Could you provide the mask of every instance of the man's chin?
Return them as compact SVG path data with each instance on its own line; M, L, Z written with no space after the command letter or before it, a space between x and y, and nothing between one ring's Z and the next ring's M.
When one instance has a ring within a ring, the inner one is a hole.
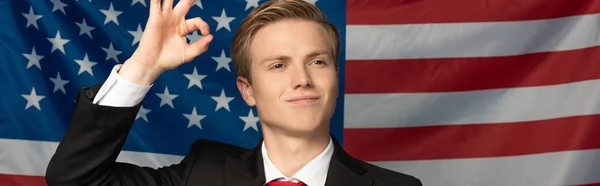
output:
M319 129L324 128L321 126L326 124L320 121L322 120L299 120L299 121L292 123L291 124L291 130L300 132L307 133L318 131Z
M271 128L275 131L272 132L284 130L284 133L309 133L318 131L323 129L321 128L325 128L328 130L330 126L323 126L329 124L328 121L330 120L326 120L320 115L314 114L313 112L309 113L295 112L290 112L283 114L283 117L278 118L277 120L270 120L270 122L263 123L263 125L270 125L265 127Z

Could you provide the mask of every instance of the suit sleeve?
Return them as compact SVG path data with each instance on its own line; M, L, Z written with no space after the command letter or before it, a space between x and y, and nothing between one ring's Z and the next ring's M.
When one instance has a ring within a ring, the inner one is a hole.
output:
M74 113L67 131L51 159L46 171L46 181L49 186L83 185L88 186L133 186L142 185L147 186L170 185L183 185L191 168L194 154L190 153L178 164L156 169L125 163L115 162L126 140L128 134L133 124L141 103L130 107L116 107L93 104L92 101L100 88L102 83L93 87L81 89L78 94Z

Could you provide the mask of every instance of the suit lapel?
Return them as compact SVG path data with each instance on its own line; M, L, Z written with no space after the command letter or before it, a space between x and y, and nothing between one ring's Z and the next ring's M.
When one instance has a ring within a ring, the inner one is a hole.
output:
M228 157L226 161L224 166L225 170L224 172L225 176L225 186L238 186L242 185L246 186L263 186L265 181L264 167L261 153L260 148L261 140L256 147L243 153L239 156L232 156Z
M332 135L334 146L334 150L327 175L325 186L369 186L373 185L373 181L363 176L362 176L367 170L361 165L360 161L353 158L345 152Z
M265 180L264 165L262 159L262 154L260 150L261 140L256 147L243 153L238 156L229 156L226 161L224 166L225 180L224 179L225 186L238 186L242 185L247 186L264 186ZM373 181L363 176L366 171L359 161L353 158L345 152L333 136L334 150L327 175L325 186L369 186L373 185Z

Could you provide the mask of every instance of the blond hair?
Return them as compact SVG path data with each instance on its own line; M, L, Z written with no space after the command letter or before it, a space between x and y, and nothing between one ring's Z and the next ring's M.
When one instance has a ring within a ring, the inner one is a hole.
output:
M272 0L262 4L251 11L241 24L234 35L231 50L231 56L237 75L246 78L251 84L250 71L251 58L250 55L250 45L254 36L260 29L269 24L278 21L289 19L297 19L311 21L315 22L322 27L330 38L331 48L331 52L336 68L338 64L337 61L340 45L340 40L338 30L333 24L328 22L325 14L320 9L313 5L302 0Z

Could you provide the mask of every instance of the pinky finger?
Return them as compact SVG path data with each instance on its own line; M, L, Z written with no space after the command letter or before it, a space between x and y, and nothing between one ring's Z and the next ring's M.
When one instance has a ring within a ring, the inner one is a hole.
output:
M150 14L157 14L161 12L161 0L150 0Z

